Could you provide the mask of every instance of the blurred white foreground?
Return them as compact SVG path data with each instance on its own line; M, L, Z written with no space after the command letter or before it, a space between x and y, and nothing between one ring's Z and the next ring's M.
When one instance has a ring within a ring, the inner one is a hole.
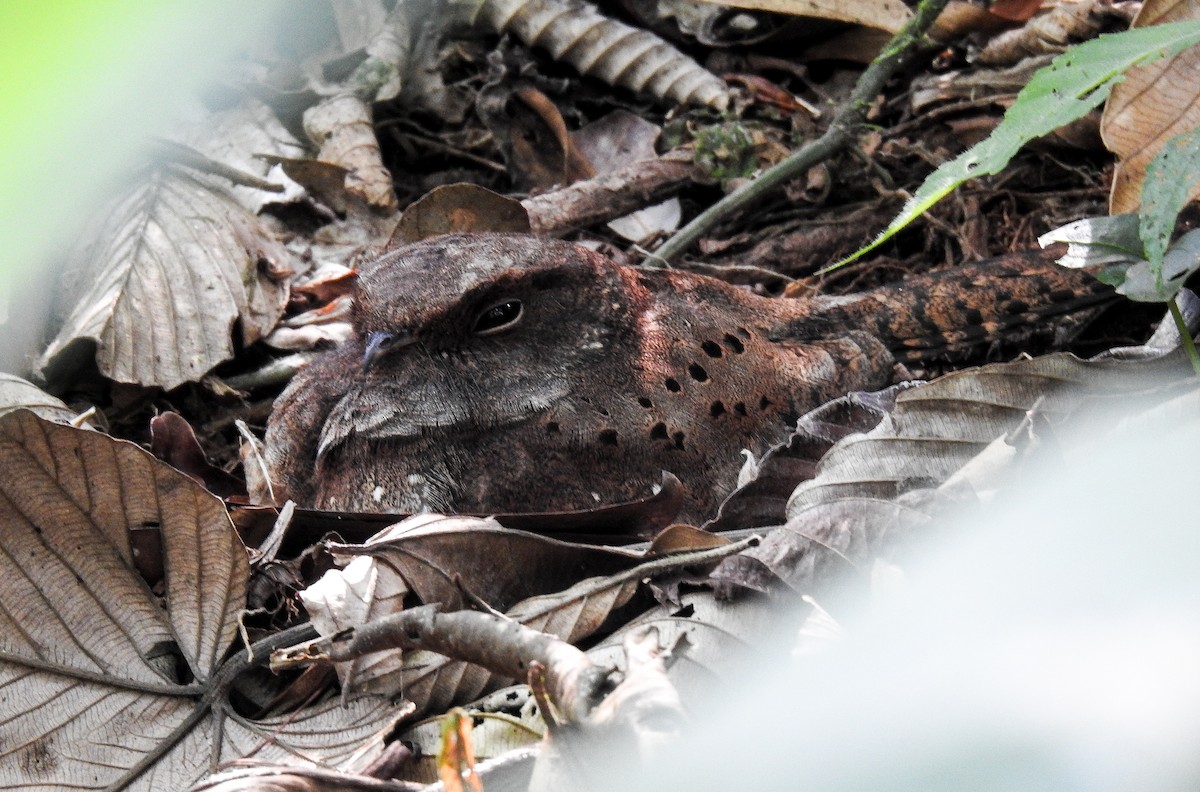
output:
M828 650L730 685L737 697L722 717L705 718L701 734L658 763L662 776L612 783L613 789L1030 790L1200 790L1200 522L1195 513L1195 471L1200 442L1200 400L1193 396L1108 440L1111 422L1089 428L1081 445L1065 441L1067 464L1034 472L1027 486L1004 496L985 522L958 526L958 537L927 548L922 562L906 568L900 589L882 593L862 620L845 620L846 635Z

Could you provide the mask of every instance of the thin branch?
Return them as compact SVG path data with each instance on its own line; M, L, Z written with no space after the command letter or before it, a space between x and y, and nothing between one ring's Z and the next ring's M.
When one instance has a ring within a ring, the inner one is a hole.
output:
M839 111L824 134L763 173L753 181L731 193L697 217L642 262L644 266L669 263L683 253L719 222L750 207L778 188L801 175L814 165L827 159L850 143L859 132L875 97L891 77L911 62L924 45L924 35L949 0L922 0L912 18L888 43L859 79L849 100Z

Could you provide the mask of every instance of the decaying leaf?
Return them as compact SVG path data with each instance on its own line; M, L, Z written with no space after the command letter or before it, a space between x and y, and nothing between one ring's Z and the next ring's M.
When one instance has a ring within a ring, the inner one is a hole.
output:
M620 663L624 636L650 626L658 630L660 643L676 656L669 668L670 679L684 701L701 702L708 700L721 679L735 679L741 669L754 658L761 660L790 648L790 640L803 621L807 610L798 601L788 608L787 603L759 596L743 596L730 599L719 599L710 592L685 593L677 602L657 606L627 623L588 652L592 661L600 665Z
M515 184L523 190L541 191L594 176L596 171L575 145L560 112L551 99L531 84L519 79L513 85L503 80L480 91L475 104L477 114L487 127L502 153Z
M287 297L286 278L292 258L259 221L219 189L196 174L166 164L154 170L98 219L92 236L77 249L62 283L69 289L64 324L37 364L44 376L52 380L77 365L69 351L82 339L96 342L96 361L102 374L116 381L169 389L196 380L233 355L232 328L238 323L242 344L249 344L266 334L281 316Z
M1147 361L1083 360L1065 353L957 372L899 395L892 417L867 434L851 436L840 442L822 459L817 477L800 485L789 500L788 513L792 517L810 505L842 498L857 497L891 499L914 489L938 485L996 438L1011 430L1036 403L1040 414L1060 418L1069 414L1088 398L1093 410L1106 401L1117 403L1145 390L1154 377L1180 378L1190 370L1178 357L1169 356Z
M582 577L611 576L638 563L638 555L617 549L571 544L501 527L492 519L422 515L413 517L389 529L365 545L331 545L333 555L353 559L344 569L332 571L301 595L322 635L405 610L405 597L411 595L422 604L439 604L449 611L464 608L464 592L498 611L507 611L522 600L566 589ZM439 678L446 658L418 655L415 664L393 652L365 657L338 667L345 686L369 690L401 691L425 711L420 693L427 674L436 671ZM482 688L453 700L466 701L478 694ZM509 615L520 620L524 611L513 611ZM489 676L471 673L486 681Z
M0 372L0 415L19 409L30 410L42 418L60 423L71 423L77 415L66 404L26 380L11 374Z
M655 146L661 131L659 127L628 111L616 110L578 130L573 136L576 145L598 173L612 174L637 162L650 162L657 158ZM678 198L673 197L661 203L647 207L609 222L608 227L626 239L635 242L643 242L661 233L669 233L677 228L681 218L681 205Z
M219 680L220 665L236 635L248 578L247 556L218 498L134 445L91 431L56 425L23 411L0 417L0 463L8 473L0 483L1 598L4 604L0 634L0 668L5 694L0 700L6 750L0 760L0 784L6 788L181 789L224 761L251 754L267 759L306 757L332 766L344 761L377 730L388 709L363 698L344 708L336 701L268 721L251 721L222 699L204 700ZM137 554L154 545L161 548L162 581L145 581ZM155 534L158 543L135 542L136 532Z
M372 124L370 107L361 99L351 94L344 94L329 98L310 108L304 114L304 127L307 134L320 148L317 159L346 169L345 184L346 191L361 198L372 208L385 214L396 211L398 203L392 184L392 175L382 164L378 144Z
M162 460L199 483L212 493L222 498L245 493L245 485L234 476L211 463L190 424L178 413L167 411L150 420L151 450L155 457Z
M1194 78L1200 67L1200 47L1192 47L1173 56L1132 69L1127 73L1124 81L1115 86L1108 100L1101 123L1101 131L1105 144L1120 160L1115 171L1109 205L1110 214L1137 211L1146 167L1167 140L1200 126L1200 82ZM1144 4L1133 24L1136 28L1200 18L1200 11L1194 4L1167 0L1150 0ZM1191 192L1193 198L1200 194L1200 185L1194 185Z
M5 628L0 632L0 668L5 678L6 745L23 748L8 753L0 767L6 785L77 785L94 788L117 782L191 713L195 702L235 635L248 573L245 552L231 528L220 501L134 445L93 432L48 424L20 411L0 419L0 457L8 474L1 483L4 553L1 557ZM204 767L210 726L203 725L166 755L141 779L142 788L176 787L195 778ZM130 529L158 531L167 572L163 597L156 597L135 572Z
M404 211L387 246L389 250L436 235L459 232L499 232L528 233L530 229L529 214L520 202L474 184L460 183L437 187L408 206Z
M818 463L834 444L850 434L867 432L875 427L893 407L896 394L903 389L921 383L903 383L877 393L853 393L827 403L807 413L798 420L796 429L786 442L769 450L745 470L745 480L739 480L739 486L721 505L717 516L705 526L708 530L721 531L779 525L786 521L786 504L796 486L816 475Z
M1087 0L1083 2L1070 2L1050 4L1019 28L998 34L974 57L975 62L991 66L1007 66L1015 64L1025 58L1059 54L1073 44L1093 38L1103 30L1106 23L1114 19L1127 22L1128 18L1108 0Z

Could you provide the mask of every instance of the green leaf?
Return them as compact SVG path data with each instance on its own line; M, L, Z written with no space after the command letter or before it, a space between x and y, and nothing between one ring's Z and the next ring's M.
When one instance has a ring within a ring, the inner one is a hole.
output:
M1139 232L1143 242L1147 259L1152 269L1156 271L1161 285L1163 259L1179 213L1185 204L1200 172L1200 129L1194 129L1169 139L1146 168L1139 209ZM1173 290L1163 301L1173 295Z
M1070 49L1034 75L990 136L931 174L888 227L872 243L822 271L827 272L855 259L880 245L968 179L999 173L1024 144L1082 116L1105 100L1113 86L1128 68L1175 54L1200 42L1200 24L1200 20L1159 25L1102 36Z
M1132 300L1146 302L1165 302L1172 299L1189 276L1200 268L1200 230L1194 230L1184 235L1163 254L1158 264L1146 260L1126 268L1122 281L1116 284L1117 291Z

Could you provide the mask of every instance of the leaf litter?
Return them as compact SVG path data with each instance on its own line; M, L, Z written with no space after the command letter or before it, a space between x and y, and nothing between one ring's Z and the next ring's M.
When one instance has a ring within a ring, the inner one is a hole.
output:
M588 653L595 664L638 662L637 631L652 626L671 656L660 672L684 701L700 701L715 681L736 676L747 657L789 652L800 633L825 623L819 641L835 640L837 619L903 560L914 537L930 534L946 507L1000 496L1017 461L1041 452L1047 437L1067 441L1069 419L1102 403L1145 395L1156 410L1184 410L1194 394L1176 358L1091 362L1065 356L989 366L879 396L856 395L801 422L790 464L769 454L717 523L730 537L760 530L766 539L757 548L692 568L654 567L630 552L568 545L480 520L362 546L302 540L307 562L351 579L337 596L316 587L298 598L291 583L279 584L273 595L316 618L317 603L339 600L352 609L331 617L329 632L422 604L499 610L571 642L600 640ZM20 622L38 628L8 637L2 661L36 699L66 680L78 694L46 698L44 722L109 723L127 761L75 749L73 764L58 763L60 732L33 733L26 753L0 764L4 778L103 786L149 761L128 788L187 785L235 756L353 771L381 753L393 722L478 696L500 679L482 668L420 650L386 657L382 667L358 665L343 674L340 692L286 713L249 713L209 694L234 657L248 576L244 550L219 501L135 447L93 432L45 424L20 411L0 420L4 466L29 472L4 489L15 546L52 548L26 560L12 554L5 602L44 609ZM338 40L307 62L308 82L243 105L246 137L200 150L211 159L284 187L283 194L237 185L189 166L160 164L118 204L75 261L101 273L74 279L85 292L40 363L53 380L77 369L78 342L91 340L100 373L111 380L170 391L174 400L194 401L190 383L233 362L286 319L294 328L323 323L298 316L338 312L340 273L309 280L307 303L288 305L288 289L312 264L349 263L382 248L412 188L398 184L405 154L384 132L379 101L426 91L446 97L481 77L417 76L404 53L441 52L441 65L480 70L484 63L468 37L452 55L439 35L417 41L408 12L365 2L337 9ZM460 134L426 117L404 121L433 127L446 142L431 181L461 181L462 163L497 155L481 135ZM725 105L804 132L806 120L783 119L705 78L701 93L660 92L653 102ZM559 77L544 93L563 125L598 116L596 87ZM732 248L809 223L803 210L771 204ZM577 39L543 40L498 2L477 13L554 53ZM697 108L665 121L659 150L695 139L708 111ZM70 421L75 411L15 382L8 402ZM136 745L122 743L108 709L118 695L145 724ZM217 475L190 438L170 443L192 476ZM671 189L691 212L707 187L702 178L683 178ZM248 635L269 635L307 615L283 609L272 627L250 616ZM408 700L407 710L355 692L365 682ZM900 136L884 147L894 163L912 155L913 140ZM770 71L797 92L837 87ZM166 333L144 336L148 315L178 317ZM582 237L619 255L618 238L593 228ZM617 75L627 55L616 50L590 74ZM337 336L319 333L288 348L312 348L337 342ZM836 187L811 209L847 199L846 187ZM520 53L528 73L548 67L536 54ZM310 90L309 114L283 107ZM645 115L648 105L623 93L620 100ZM507 191L512 185L477 173L480 182ZM580 19L599 30L614 29L586 12ZM1147 386L1151 373L1166 373L1175 381ZM932 242L907 255L929 259ZM689 553L686 537L671 552ZM351 516L330 515L329 527Z

